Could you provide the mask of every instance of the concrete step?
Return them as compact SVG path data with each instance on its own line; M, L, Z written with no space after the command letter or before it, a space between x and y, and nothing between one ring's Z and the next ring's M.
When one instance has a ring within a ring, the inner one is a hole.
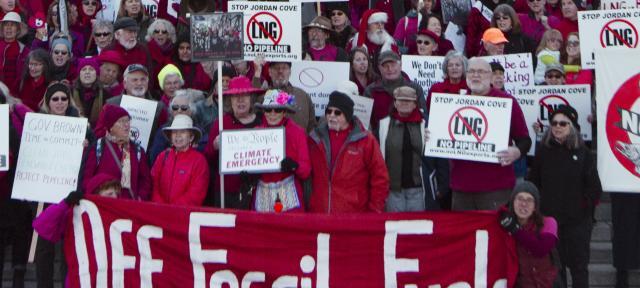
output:
M24 287L27 288L37 288L37 283L34 281L26 281ZM10 288L12 287L12 283L9 281L2 281L1 283L1 287L4 288ZM55 286L55 288L62 287L62 285L58 285L60 286Z
M590 287L614 287L616 279L616 269L610 264L589 264L589 277ZM635 287L640 287L640 270L633 270L629 272L629 282L630 286Z
M612 223L608 222L599 221L594 224L592 232L591 241L594 242L609 242L611 241L612 231Z
M590 263L595 264L611 264L613 260L612 257L612 244L609 242L591 242L590 259Z
M596 220L601 221L606 221L610 222L611 220L611 203L609 202L602 202L596 207L595 211L595 215L594 216Z

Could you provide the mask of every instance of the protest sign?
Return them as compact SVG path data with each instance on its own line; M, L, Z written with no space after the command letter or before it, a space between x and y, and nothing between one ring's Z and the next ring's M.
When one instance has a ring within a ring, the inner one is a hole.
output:
M638 28L640 24L640 9L627 9L625 10L610 10L578 11L578 18L581 56L581 64L583 69L595 69L595 50L600 49L636 49L638 45Z
M354 115L359 119L366 129L369 129L371 116L373 105L374 100L370 98L360 96L350 95L349 96L355 102L354 109Z
M441 8L444 25L450 22L454 23L460 26L466 26L467 20L467 16L469 15L472 5L476 1L470 0L441 0Z
M334 90L330 87L337 87L339 83L349 79L349 71L350 67L348 62L335 62L313 61L302 61L298 62L293 62L291 68L291 76L289 80L292 85L301 89L308 93L314 105L315 113L317 117L322 117L329 99L329 94Z
M192 61L200 62L201 61L210 61L243 59L243 13L213 13L215 14L197 15L191 15L191 35Z
M117 13L119 9L120 0L101 0L100 3L102 4L102 8L97 14L97 19L101 19L113 22L115 21Z
M364 213L356 216L291 213L257 213L247 211L178 206L114 199L90 195L74 207L64 237L64 250L68 268L67 279L69 287L380 287L514 287L518 264L514 239L499 226L496 212L435 213Z
M508 98L433 93L431 100L430 123L449 123L445 125L430 125L430 140L426 143L425 152L426 156L494 163L498 163L497 152L508 149L511 118L512 100Z
M640 8L640 1L636 0L601 0L600 3L600 10L606 10L627 9L636 9Z
M77 189L79 170L81 166L83 146L88 126L86 118L69 117L35 113L27 113L25 118L12 194L12 198L51 203L56 203L62 200L72 191Z
M529 134L532 140L536 140L536 135L532 127L533 123L538 123L542 128L542 132L550 128L550 118L551 112L561 105L568 105L574 108L578 113L578 123L581 128L580 134L583 140L588 141L592 140L592 134L591 123L587 120L588 115L592 114L591 107L591 92L590 85L559 85L555 86L536 86L519 88L514 96L518 101L523 111L527 125L529 129ZM534 155L534 146L529 151L529 155Z
M501 64L505 70L504 77L505 78L504 87L507 92L512 95L516 93L518 88L523 87L534 86L534 73L532 61L532 57L530 53L520 53L518 54L511 54L491 56L487 56L479 57L490 63L493 62L497 62Z
M131 139L142 147L147 149L150 139L158 102L137 97L125 95L122 98L120 106L126 110L127 110L131 118Z
M596 89L598 141L597 145L598 169L604 191L629 192L640 193L640 98L637 93L640 80L640 50L596 50ZM624 65L611 65L611 63L624 63Z
M446 30L444 31L444 35L447 40L451 41L453 46L455 50L463 52L465 49L466 36L464 31L462 27L457 25L453 23L448 24Z
M278 128L258 129L223 130L220 135L220 172L223 174L237 174L243 171L252 172L279 172L281 161L286 157L285 152L285 131L283 127Z
M10 167L9 166L9 104L2 104L0 107L0 171L8 171Z
M244 13L244 25L245 29L244 46L244 50L245 60L254 60L256 55L260 54L264 54L266 61L300 61L302 52L301 23L301 2L262 2L240 1L230 1L228 5L228 12L240 12Z
M424 56L402 55L402 71L408 75L410 79L422 87L426 98L430 88L433 84L444 80L444 72L442 66L444 60L444 56Z

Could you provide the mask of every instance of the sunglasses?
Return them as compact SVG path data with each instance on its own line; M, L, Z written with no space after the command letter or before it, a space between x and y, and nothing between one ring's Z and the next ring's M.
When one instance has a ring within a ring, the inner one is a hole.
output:
M334 12L330 15L333 16L340 16L344 15L344 12L340 11L335 11L337 12Z
M266 113L271 113L273 112L278 113L282 113L286 110L282 108L265 108L264 111Z
M325 111L325 115L330 115L332 114L336 116L340 116L344 113L340 110L336 109L326 109Z
M553 74L548 74L544 76L547 78L554 78L559 79L563 77L561 74L551 73Z
M68 97L52 97L51 100L52 102L56 102L60 101L64 102L68 101Z
M172 105L171 107L173 111L177 111L180 110L184 112L185 111L187 111L191 108L187 105Z
M578 41L568 41L567 44L567 46L572 47L576 47L580 45L580 42Z
M556 120L550 122L551 126L556 127L560 126L561 127L565 127L569 125L571 123L567 121L554 121Z
M68 51L60 50L55 50L53 51L55 55L67 55L68 53Z
M416 40L416 44L419 45L423 45L421 44L427 45L431 45L432 43L430 41L426 40Z
M166 34L169 32L166 30L154 30L154 34Z
M112 34L110 33L112 32L106 32L102 33L94 33L94 36L97 37L106 37Z
M83 1L82 4L86 6L97 6L97 2Z

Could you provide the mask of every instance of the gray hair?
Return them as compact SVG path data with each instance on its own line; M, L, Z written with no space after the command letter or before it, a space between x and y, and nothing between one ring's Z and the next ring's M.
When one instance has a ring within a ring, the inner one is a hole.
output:
M175 44L177 40L175 26L174 28L173 24L168 21L163 19L158 18L150 24L147 30L147 34L145 37L145 41L149 42L151 40L155 30L161 25L163 25L168 32L170 41Z
M569 126L569 133L566 138L562 145L571 150L577 149L581 147L584 143L578 130L572 123ZM554 140L551 127L544 132L541 141L541 143L547 147L551 147L552 140Z
M204 94L202 91L194 89L180 89L175 92L175 96L171 99L170 104L171 107L177 99L184 99L188 101L189 109L190 107L191 112L195 114L197 109L196 104L197 101L204 98Z
M113 23L110 21L99 19L95 19L97 20L93 23L92 32L95 33L98 29L103 28L105 28L109 30L112 34L114 32L113 29L114 31Z
M462 60L463 66L463 77L465 77L468 66L468 61L467 57L464 56L463 53L455 50L452 50L447 53L443 62L443 66L442 67L444 74L444 79L448 78L448 68L447 68L449 61L455 58L459 58Z

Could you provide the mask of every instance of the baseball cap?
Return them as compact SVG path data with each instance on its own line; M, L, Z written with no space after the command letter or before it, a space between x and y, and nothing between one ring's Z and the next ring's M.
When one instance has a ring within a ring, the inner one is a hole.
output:
M482 40L484 42L488 42L494 44L498 44L507 43L509 42L505 37L503 33L500 29L496 28L489 28L483 33Z
M149 74L147 68L140 64L131 64L126 68L126 72L125 73L129 74L135 72L141 71L148 75Z
M383 51L379 56L378 61L379 65L381 65L389 61L400 61L401 59L399 55L393 51Z

